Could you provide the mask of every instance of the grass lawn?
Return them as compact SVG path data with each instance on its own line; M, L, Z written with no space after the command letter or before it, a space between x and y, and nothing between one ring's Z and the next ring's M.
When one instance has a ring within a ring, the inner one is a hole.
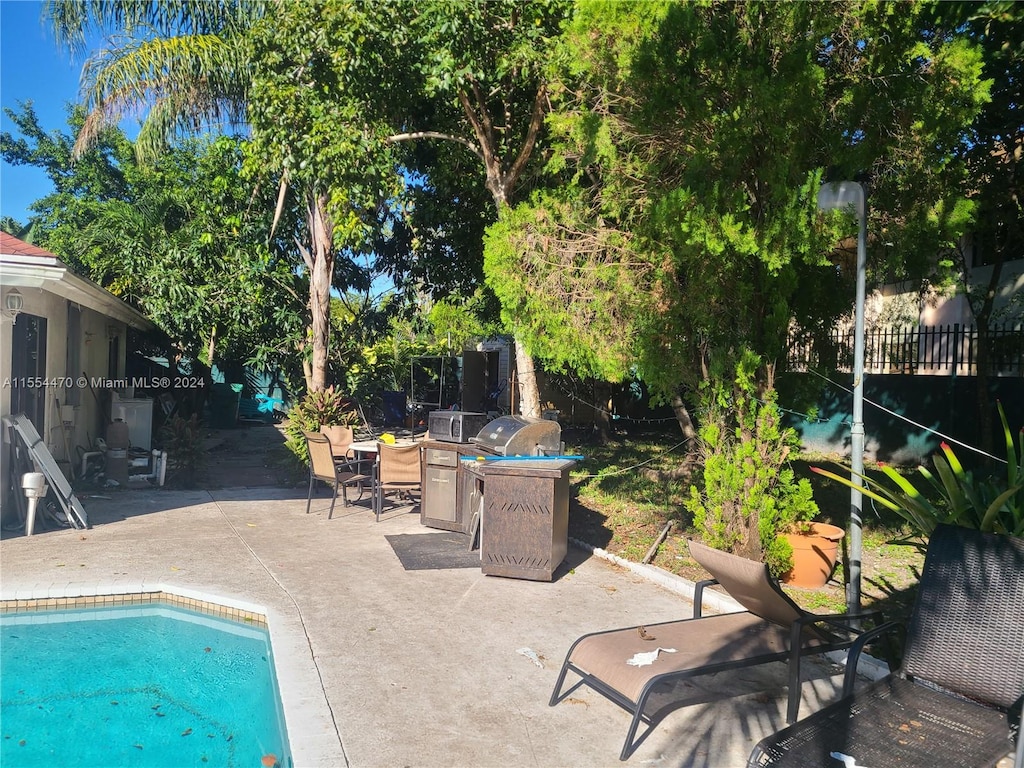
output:
M690 491L692 468L687 462L679 433L667 429L619 431L610 443L601 445L584 434L568 430L563 433L567 451L587 456L572 473L573 490L569 526L569 535L632 561L641 562L669 520L675 524L651 563L693 581L709 577L688 555L686 539L701 539L682 503ZM890 543L909 533L894 514L879 515L865 498L862 555L861 601L864 608L881 608L888 619L907 614L924 556L914 547ZM810 478L823 520L848 529L850 490L809 471L810 464L836 469L828 457L804 457L793 463L797 473ZM838 567L826 587L814 590L785 587L798 604L816 612L843 612L846 604L843 566L846 539Z

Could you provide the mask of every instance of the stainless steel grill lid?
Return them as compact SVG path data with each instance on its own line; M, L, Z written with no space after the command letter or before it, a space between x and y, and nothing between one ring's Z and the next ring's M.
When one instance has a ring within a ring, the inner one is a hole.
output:
M560 425L555 421L529 418L516 415L500 416L485 425L471 441L497 455L511 456L520 455L525 456L534 455L557 454L560 450Z

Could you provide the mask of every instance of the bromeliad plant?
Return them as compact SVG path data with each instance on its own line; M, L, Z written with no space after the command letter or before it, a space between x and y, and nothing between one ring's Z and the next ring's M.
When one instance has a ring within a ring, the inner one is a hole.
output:
M946 523L993 533L1024 536L1024 429L1018 436L1019 443L1016 447L1003 409L1000 403L998 409L1003 426L1007 456L1006 480L989 477L977 479L973 472L965 470L950 446L944 442L940 445L941 452L933 457L934 473L923 466L917 468L937 499L933 500L892 467L879 464L880 469L892 483L892 488L865 475L858 475L863 481L862 493L898 514L915 529L915 534L907 541L923 549L929 536L937 524ZM853 488L852 480L814 466L812 471Z
M303 464L308 464L308 449L304 435L305 431L318 432L322 426L356 426L360 420L352 399L333 387L311 392L290 410L284 428L286 435L286 445Z

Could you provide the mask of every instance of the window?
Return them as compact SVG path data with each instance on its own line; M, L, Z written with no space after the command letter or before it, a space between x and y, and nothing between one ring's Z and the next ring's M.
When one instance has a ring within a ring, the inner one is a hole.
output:
M81 364L82 339L81 310L79 306L69 303L67 317L66 377L68 381L75 381L83 372ZM64 389L64 404L75 406L80 405L81 387L69 386Z
M45 434L46 388L39 386L34 382L46 378L46 350L47 322L46 318L22 313L12 327L11 372L13 379L20 384L11 388L11 414L24 413L33 424L40 435ZM30 381L34 386L27 386Z
M109 338L108 351L108 378L113 379L119 378L120 372L120 337L115 335Z

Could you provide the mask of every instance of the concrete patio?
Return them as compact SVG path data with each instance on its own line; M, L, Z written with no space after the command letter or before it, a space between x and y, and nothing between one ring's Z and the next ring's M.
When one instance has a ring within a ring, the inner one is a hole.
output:
M473 568L405 571L384 536L402 533L431 533L408 508L390 511L378 525L367 506L340 507L327 520L328 497L322 493L307 516L305 489L229 488L213 491L138 490L110 492L110 498L84 498L92 529L42 531L31 537L6 531L0 544L0 597L5 600L161 589L264 609L268 616L294 765L366 768L377 766L616 766L630 716L585 687L554 708L547 705L562 660L572 640L587 631L668 620L691 614L690 584L652 569L629 570L582 549L570 547L569 558L550 583L484 576ZM648 766L742 766L756 741L784 725L785 667L773 666L707 677L686 688L687 705L670 713L627 763ZM802 714L833 698L842 679L839 667L806 664Z

